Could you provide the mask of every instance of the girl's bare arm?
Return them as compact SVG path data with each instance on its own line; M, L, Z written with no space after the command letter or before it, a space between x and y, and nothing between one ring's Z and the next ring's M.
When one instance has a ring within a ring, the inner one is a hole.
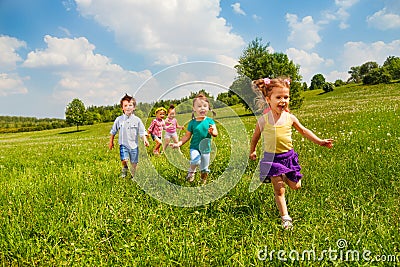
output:
M303 126L295 116L291 114L291 117L293 122L293 126L300 134L316 144L330 148L332 148L334 139L321 139L317 136L310 130Z
M261 135L262 129L263 131L263 126L265 122L264 117L260 117L256 124L256 126L251 140L250 147L250 151L249 158L253 160L256 160L257 157L256 152L256 147Z

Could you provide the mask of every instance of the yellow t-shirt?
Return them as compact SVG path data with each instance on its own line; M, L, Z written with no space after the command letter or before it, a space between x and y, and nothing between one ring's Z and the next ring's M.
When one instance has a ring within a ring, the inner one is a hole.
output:
M281 115L286 116L286 122L281 125L271 125L268 121L268 114L264 114L265 125L262 133L264 138L264 151L271 153L283 153L293 149L292 138L292 126L293 122L288 112L285 112Z

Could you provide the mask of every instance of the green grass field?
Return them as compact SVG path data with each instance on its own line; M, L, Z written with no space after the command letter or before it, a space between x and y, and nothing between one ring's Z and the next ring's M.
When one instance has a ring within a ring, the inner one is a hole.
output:
M297 191L287 190L288 209L294 221L294 230L284 231L281 227L271 185L253 186L257 162L247 162L248 144L257 118L248 115L239 107L235 107L236 117L229 108L217 110L217 119L220 135L214 139L214 150L209 183L206 188L184 182L188 145L184 146L178 160L169 161L178 151L171 151L159 157L148 155L142 145L137 182L119 178L120 168L118 149L108 150L110 123L81 127L79 132L75 132L75 127L37 132L0 135L0 228L0 262L2 266L262 266L394 266L400 262L400 196L400 160L400 84L344 87L327 94L316 91L306 92L303 109L293 111L303 124L322 138L335 138L335 144L332 150L315 145L297 133L293 135L295 149L298 153L304 176L302 189ZM203 189L219 186L220 180L223 193L216 200L204 193ZM240 178L230 184L229 176ZM179 122L187 121L187 117L181 116ZM167 180L180 188L170 187Z

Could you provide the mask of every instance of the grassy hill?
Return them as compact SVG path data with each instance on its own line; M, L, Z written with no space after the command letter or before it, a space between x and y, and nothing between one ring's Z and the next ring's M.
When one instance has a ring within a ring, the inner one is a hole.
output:
M292 111L305 126L323 138L335 138L335 146L330 150L314 145L297 133L293 135L295 149L298 153L304 176L302 189L297 191L287 190L288 209L294 221L294 230L282 231L271 185L257 186L257 162L247 162L248 146L256 120L239 107L218 109L216 119L220 134L214 141L209 185L205 187L187 184L184 180L187 166L188 144L181 148L183 154L170 150L159 158L150 155L151 148L142 147L137 180L119 179L120 166L118 150L109 151L107 147L111 123L83 126L79 132L75 132L75 127L26 133L0 134L0 228L0 262L4 266L105 266L224 266L345 265L351 266L366 265L380 266L393 265L400 261L399 209L400 135L400 84L343 87L325 95L320 91L307 91L302 109ZM177 118L182 124L188 121L188 114Z

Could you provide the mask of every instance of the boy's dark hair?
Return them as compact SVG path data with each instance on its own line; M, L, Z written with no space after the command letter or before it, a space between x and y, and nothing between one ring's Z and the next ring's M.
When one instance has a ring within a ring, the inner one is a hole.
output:
M125 100L129 102L133 101L133 104L136 108L136 102L135 98L131 96L126 93L122 98L120 101L120 106L122 107L123 104L122 104Z

